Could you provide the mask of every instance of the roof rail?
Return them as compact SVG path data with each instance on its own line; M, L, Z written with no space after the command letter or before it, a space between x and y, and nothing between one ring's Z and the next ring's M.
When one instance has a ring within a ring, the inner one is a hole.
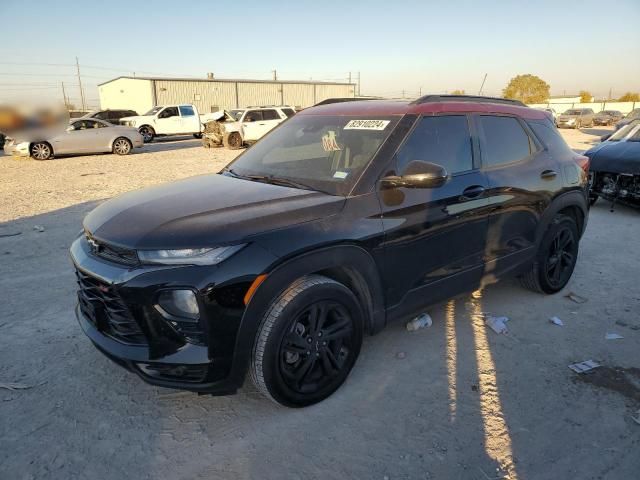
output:
M410 103L415 105L427 103L444 102L465 102L488 103L506 104L520 106L526 106L522 101L495 97L464 95L424 95Z

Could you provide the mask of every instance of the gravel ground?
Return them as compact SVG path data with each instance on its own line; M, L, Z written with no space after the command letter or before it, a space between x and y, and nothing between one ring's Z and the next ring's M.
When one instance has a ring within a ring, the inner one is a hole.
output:
M202 173L214 172L235 156L235 152L202 149L195 140L161 142L144 147L145 152L124 158L111 155L67 158L43 163L0 156L0 236L21 232L18 236L0 237L0 451L0 479L212 479L279 478L454 479L632 479L640 472L640 425L632 419L640 407L640 291L638 287L640 213L620 206L611 214L601 201L592 210L573 278L564 293L546 297L523 290L515 282L505 281L431 308L433 327L409 334L399 323L366 340L360 357L346 384L328 400L303 410L283 409L260 397L249 381L238 395L227 397L204 396L152 387L106 360L81 333L73 315L75 284L67 250L84 217L100 200L131 189ZM475 316L482 311L510 317L508 335L496 335ZM586 150L603 130L562 131L575 149ZM604 363L599 373L578 377L566 365L588 358ZM563 295L572 291L587 299L577 304ZM552 326L547 319L554 314L564 321L565 327ZM6 382L17 383L29 388L8 391ZM623 335L622 340L604 340L609 331Z

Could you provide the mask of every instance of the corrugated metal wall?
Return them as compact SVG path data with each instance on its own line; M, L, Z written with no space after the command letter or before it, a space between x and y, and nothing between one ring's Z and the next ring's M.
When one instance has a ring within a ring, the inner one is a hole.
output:
M327 98L338 97L354 97L355 85L345 84L322 84L267 82L191 81L155 80L155 85L158 105L181 103L194 103L201 113L208 113L220 109L264 105L279 105L283 104L300 107L307 107Z

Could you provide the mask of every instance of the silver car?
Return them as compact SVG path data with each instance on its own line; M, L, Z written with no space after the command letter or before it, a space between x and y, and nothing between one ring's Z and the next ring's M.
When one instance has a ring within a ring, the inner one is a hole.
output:
M71 122L65 130L52 130L38 133L30 132L26 138L10 139L5 143L5 153L18 156L30 156L37 160L46 160L56 155L94 153L112 152L119 155L128 155L133 148L143 147L143 138L134 127L116 126L104 121L95 119L78 119Z
M590 108L581 108L577 109L570 109L566 111L557 118L557 126L560 128L566 127L578 129L584 127L593 127L595 112Z

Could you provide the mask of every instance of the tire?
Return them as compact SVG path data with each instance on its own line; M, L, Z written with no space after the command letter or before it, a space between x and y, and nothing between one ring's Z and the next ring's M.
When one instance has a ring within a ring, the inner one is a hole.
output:
M112 153L119 155L127 155L132 151L133 146L130 140L125 137L119 137L113 142L112 149Z
M143 136L144 143L148 143L152 142L156 134L153 128L149 126L144 125L138 129L139 133Z
M223 143L226 148L231 149L238 149L242 147L243 142L239 132L232 132L226 133L223 137Z
M250 370L253 381L262 394L279 404L290 407L304 407L324 400L343 384L356 361L362 344L364 319L360 305L352 292L342 284L321 275L310 275L298 279L276 298L267 310L259 327L252 354Z
M193 136L195 139L201 139L203 135L201 134L203 133L194 133Z
M33 159L41 161L47 160L53 157L53 152L52 148L50 144L46 142L36 142L31 145L30 150L30 155Z
M581 122L577 121L576 124L575 129L577 130L581 128Z
M524 287L540 293L551 294L556 293L564 288L570 279L576 264L579 246L579 233L575 220L570 216L559 214L554 217L540 244L533 264L529 272L520 277L521 282Z

